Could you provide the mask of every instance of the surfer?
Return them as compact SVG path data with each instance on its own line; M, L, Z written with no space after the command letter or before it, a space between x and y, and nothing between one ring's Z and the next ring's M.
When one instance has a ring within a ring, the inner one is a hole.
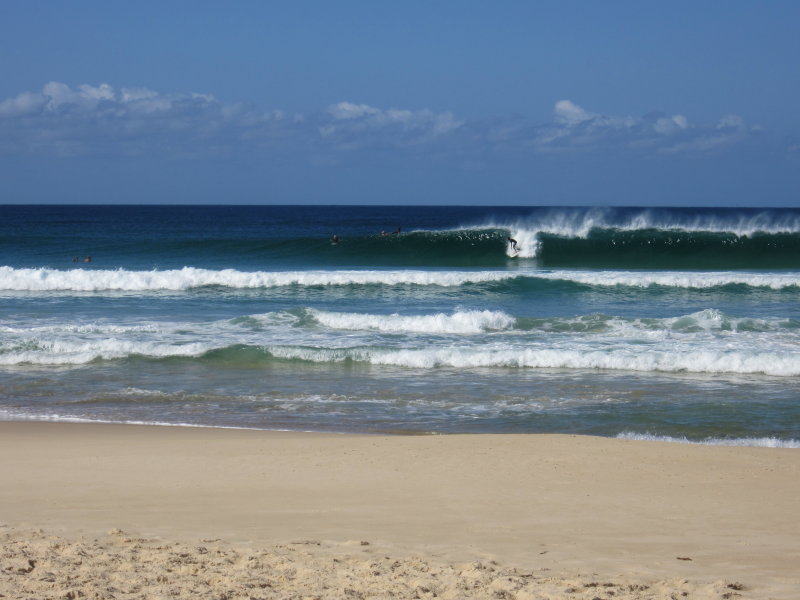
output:
M338 235L334 234L333 235L331 239L331 243L335 245L336 244L338 244L339 240Z
M507 239L510 245L512 251L517 252L518 250L517 242L514 238L508 237Z

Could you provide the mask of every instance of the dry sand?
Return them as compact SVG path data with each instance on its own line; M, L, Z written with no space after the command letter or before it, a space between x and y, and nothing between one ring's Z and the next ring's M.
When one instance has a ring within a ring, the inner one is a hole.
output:
M721 598L800 599L800 451L781 449L711 447L550 435L362 436L131 426L0 422L0 598L474 598Z

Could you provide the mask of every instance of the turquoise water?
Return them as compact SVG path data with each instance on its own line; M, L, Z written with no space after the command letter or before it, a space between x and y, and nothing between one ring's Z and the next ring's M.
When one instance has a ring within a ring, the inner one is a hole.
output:
M800 209L614 209L499 207L189 207L3 206L0 227L0 419L80 420L328 431L420 433L485 432L562 432L762 445L797 446L800 435ZM512 258L508 238L516 239L520 253Z

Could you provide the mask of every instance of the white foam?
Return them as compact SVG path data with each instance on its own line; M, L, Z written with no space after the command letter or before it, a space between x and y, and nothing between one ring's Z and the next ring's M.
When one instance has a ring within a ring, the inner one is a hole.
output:
M698 441L689 439L685 437L662 436L645 433L624 432L617 435L616 438L620 439L636 441L649 441L721 446L744 447L783 448L800 448L800 440L790 439L784 440L773 437L751 438L735 438L731 439L723 438L708 438Z
M113 335L121 335L133 333L156 333L162 331L163 327L153 323L149 323L138 325L118 325L103 323L92 323L90 324L60 324L46 325L24 328L4 326L0 326L0 332L4 333L25 334L90 334Z
M441 334L477 334L493 330L507 330L514 327L515 319L502 311L456 311L452 314L438 313L430 315L401 315L397 313L386 315L355 313L338 313L309 309L309 312L318 323L334 329L365 330L399 333L407 332Z
M208 344L198 343L175 344L146 341L137 341L111 338L86 341L56 339L26 342L17 348L4 348L0 356L0 365L17 365L21 364L42 365L82 365L98 359L110 360L124 358L137 355L156 358L177 357L198 357L212 348Z
M266 347L274 357L321 362L339 362L351 360L373 364L426 369L441 367L466 368L490 368L494 367L596 370L614 370L647 372L729 374L757 374L782 377L800 376L800 349L778 352L711 350L652 350L626 345L602 350L539 348L506 349L468 348L456 346L423 350L415 349L386 350L365 348L324 349L303 347Z
M673 271L656 272L638 271L608 271L558 270L556 271L536 271L527 273L528 276L541 279L574 282L594 286L608 287L621 286L643 288L654 286L695 289L706 289L728 285L741 285L774 289L784 289L792 287L800 287L800 272L777 272L763 273L731 271L727 272Z
M16 421L47 422L81 424L103 424L169 427L203 428L214 429L251 430L259 430L255 428L238 426L198 424L182 422L170 422L151 420L102 419L98 418L79 417L54 413L47 413L37 414L19 411L12 411L5 409L0 409L0 421ZM287 429L269 429L269 431L290 431Z
M0 269L0 290L17 291L79 291L86 292L109 291L180 291L209 286L217 286L245 289L281 287L297 285L304 286L367 285L375 284L388 285L410 284L427 286L431 285L451 287L472 283L507 280L518 275L514 272L480 271L363 270L244 272L231 269L213 270L185 267L181 269L158 271L95 270L16 269L3 265Z
M181 269L160 271L20 269L2 266L0 270L0 290L41 292L54 291L88 292L121 291L131 292L182 291L209 286L243 289L251 289L296 286L391 285L408 285L452 287L473 283L497 282L520 278L575 282L595 286L614 286L647 287L655 285L668 287L701 289L733 284L779 289L800 286L800 272L680 272L562 270L466 271L381 270L363 270L267 271L245 272L230 269L214 270L185 267Z

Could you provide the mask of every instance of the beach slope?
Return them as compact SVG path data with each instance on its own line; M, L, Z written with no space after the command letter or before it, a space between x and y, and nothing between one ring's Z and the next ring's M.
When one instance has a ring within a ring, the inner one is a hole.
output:
M548 598L795 598L800 586L800 520L796 519L800 484L800 451L786 449L716 447L555 435L362 436L170 427L0 422L0 596L8 598L40 597L347 598L351 597Z

